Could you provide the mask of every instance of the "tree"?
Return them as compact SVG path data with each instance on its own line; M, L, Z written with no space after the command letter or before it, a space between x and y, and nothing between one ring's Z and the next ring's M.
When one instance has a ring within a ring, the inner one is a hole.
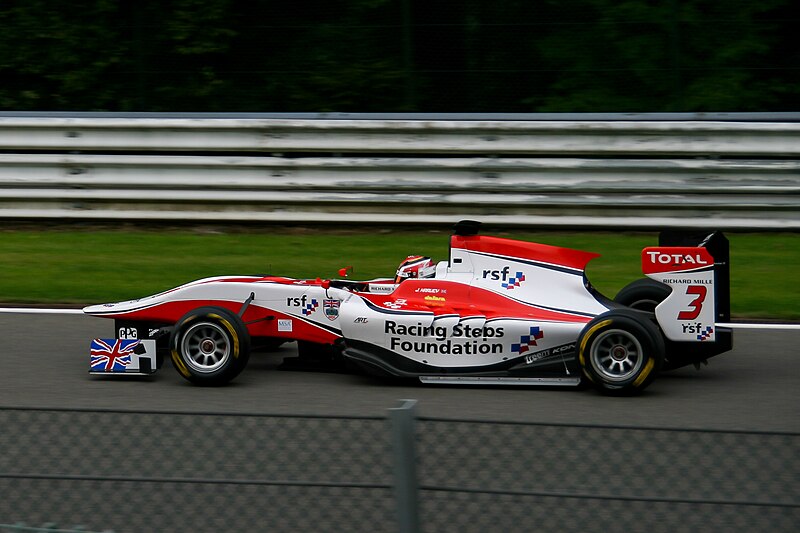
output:
M466 0L462 2L427 0L7 0L0 5L0 78L0 108L11 110L207 111L499 112L742 111L796 110L800 101L800 52L794 29L800 19L800 4L791 0L663 0Z

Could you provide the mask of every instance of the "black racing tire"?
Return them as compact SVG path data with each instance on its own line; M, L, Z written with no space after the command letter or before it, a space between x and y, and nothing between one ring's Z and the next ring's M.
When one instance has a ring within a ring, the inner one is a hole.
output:
M227 383L237 376L246 366L250 355L250 337L245 325L239 316L226 309L217 307L202 307L189 312L177 322L171 334L169 343L172 363L181 376L194 384L208 386L219 386Z
M619 309L604 313L596 317L585 326L578 339L578 360L583 374L602 394L621 396L626 396L640 393L654 380L663 366L665 354L665 344L661 333L645 313L624 309Z
M643 278L634 281L622 288L617 294L614 299L615 302L630 308L646 312L654 315L655 309L662 301L668 297L671 292L671 287L649 278Z

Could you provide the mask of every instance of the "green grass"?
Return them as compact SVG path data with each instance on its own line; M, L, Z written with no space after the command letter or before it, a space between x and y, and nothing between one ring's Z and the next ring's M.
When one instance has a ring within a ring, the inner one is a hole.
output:
M350 265L354 267L353 279L392 276L398 263L409 253L429 255L436 260L447 258L448 231L398 231L370 233L354 231L325 232L277 229L226 233L185 230L145 231L8 230L0 233L0 303L98 303L141 297L202 277L225 274L272 274L296 277L337 277L338 268ZM735 318L800 319L800 234L730 234L732 274L732 309ZM523 233L493 234L597 252L603 255L590 263L586 273L600 292L612 297L625 284L641 276L640 253L643 247L656 244L656 233Z

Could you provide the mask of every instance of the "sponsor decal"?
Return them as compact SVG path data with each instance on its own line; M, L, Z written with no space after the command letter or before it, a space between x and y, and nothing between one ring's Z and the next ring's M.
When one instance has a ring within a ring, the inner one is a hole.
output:
M90 366L92 371L109 372L125 371L127 366L131 364L131 357L140 341L133 339L94 339L91 343L90 354L91 352L91 359Z
M713 326L705 326L701 323L697 322L697 323L686 324L682 324L682 330L684 334L693 334L697 335L697 340L702 342L708 339L713 334L714 330Z
M530 364L548 358L548 357L562 355L563 353L573 351L576 346L575 342L544 350L530 354L525 357L525 363Z
M387 301L383 302L383 305L390 308L395 309L399 309L407 305L407 301L408 300L400 298L402 299L397 299L393 301Z
M712 285L713 281L709 279L676 279L666 278L661 281L666 284L674 284L679 285L683 284L692 285Z
M496 281L500 281L502 287L508 290L512 290L520 286L526 279L523 272L517 271L514 276L510 275L510 266L505 266L499 270L483 270L482 275L483 279Z
M293 332L293 321L290 319L278 319L278 332Z
M323 299L323 311L325 316L331 321L336 320L339 316L340 301L335 299Z
M502 283L502 287L509 290L519 287L521 283L525 281L525 275L521 272L517 272L515 276L509 279L508 283Z
M642 268L645 275L672 272L689 271L709 268L714 265L714 259L706 249L701 247L650 247L642 250Z
M392 284L369 284L368 288L370 293L387 294L392 293L396 289L396 285Z
M301 312L304 316L308 316L314 313L320 305L317 299L313 298L309 301L308 296L304 294L302 297L291 297L287 298L287 306L294 307L300 307Z
M308 316L314 313L319 306L319 304L317 300L316 299L312 299L310 303L303 307L301 311L304 316Z
M479 327L457 324L453 329L449 339L447 334L448 328L440 326L425 326L421 323L413 324L403 324L388 320L385 323L384 332L391 336L389 340L391 350L429 354L460 355L498 354L503 352L503 344L498 342L489 342L489 339L500 338L504 337L504 329L500 327L483 326ZM401 337L433 337L436 341L423 341L409 340Z
M134 327L121 327L118 331L118 339L138 339L138 334L137 329Z
M544 334L539 326L530 327L530 334L521 336L519 343L512 343L511 348L512 352L518 353L520 355L529 351L531 347L537 345L537 340L543 339Z
M713 327L711 326L707 326L705 330L700 334L697 336L697 340L702 342L710 338L714 331Z
M684 265L707 265L710 263L703 259L700 253L693 254L671 253L667 253L656 251L646 251L646 254L649 258L651 263L658 264L675 266Z
M424 299L428 305L433 306L442 306L446 303L446 298L440 296L428 295L424 297Z
M359 324L365 324L369 322L369 321L367 317L356 317L358 318L354 319L354 323Z
M435 342L414 341L404 340L393 336L390 340L390 348L395 351L401 351L425 354L460 355L472 355L501 354L504 346L500 343L482 343L476 340L469 340L460 342L449 339L445 341Z
M438 294L446 294L448 290L444 289L427 287L420 287L415 289L416 294L417 293Z

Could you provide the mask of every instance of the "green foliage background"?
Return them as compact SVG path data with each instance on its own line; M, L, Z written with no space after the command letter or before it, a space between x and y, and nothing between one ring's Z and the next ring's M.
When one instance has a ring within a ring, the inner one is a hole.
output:
M548 112L795 111L800 109L800 49L796 34L800 16L800 1L786 0L442 0L4 0L0 5L0 110L195 112ZM271 271L296 276L330 276L343 263L357 259L358 276L387 275L407 252L444 256L446 239L440 235L428 245L427 234L381 240L368 235L341 240L308 236L162 234L158 233L8 232L0 233L0 252L4 270L0 291L1 301L98 301L137 297L204 275ZM733 312L749 316L799 317L796 267L800 260L796 235L734 236ZM638 274L638 254L644 239L634 236L572 237L558 244L600 251L606 256L589 266L592 279L609 295Z
M219 275L271 274L299 278L338 278L338 269L347 266L354 266L353 279L368 279L393 276L398 264L409 254L425 254L437 261L448 258L449 231L334 231L275 228L271 230L228 231L176 230L142 231L11 230L0 232L0 303L99 303L139 298L200 278ZM735 318L800 319L800 278L796 267L800 262L800 234L738 234L727 234L731 244L731 282L732 312ZM501 233L485 231L491 234L596 252L602 255L588 264L587 276L602 294L612 297L626 284L641 277L641 249L657 243L657 233Z
M505 0L207 0L6 0L0 4L0 110L264 112L297 111L410 112L533 112L794 111L800 102L800 52L795 29L800 21L800 2L793 0Z

